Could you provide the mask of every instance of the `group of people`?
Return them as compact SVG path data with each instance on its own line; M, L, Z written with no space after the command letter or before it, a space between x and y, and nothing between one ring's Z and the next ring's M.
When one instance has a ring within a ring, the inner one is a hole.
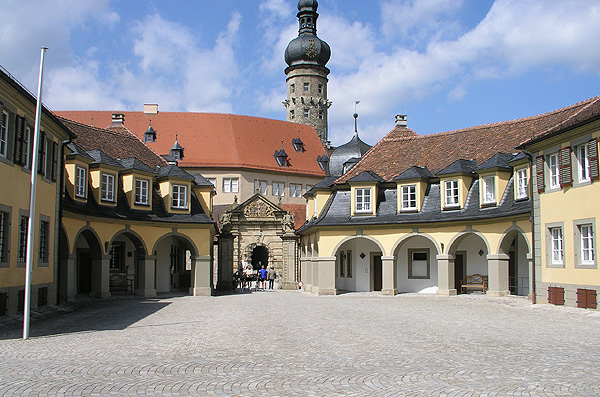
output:
M253 268L249 263L245 268L241 263L238 267L238 271L235 274L235 283L236 287L242 290L251 289L252 283L255 280L255 289L258 290L274 289L274 282L277 276L274 268L269 265L266 267L259 262L260 269L255 273Z

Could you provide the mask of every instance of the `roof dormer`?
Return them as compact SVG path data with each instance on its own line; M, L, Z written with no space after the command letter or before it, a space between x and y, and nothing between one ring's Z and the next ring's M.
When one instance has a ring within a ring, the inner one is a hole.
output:
M300 138L300 134L298 131L298 136L292 140L292 144L296 152L303 152L305 151L304 144Z
M511 176L512 170L508 163L515 156L511 154L501 153L497 153L489 159L484 162L474 170L479 174L480 183L479 188L480 203L481 207L490 207L498 205L508 184Z
M476 175L474 171L476 164L476 160L469 160L459 159L436 174L440 179L441 201L441 210L455 210L464 208L470 187Z
M152 189L155 176L155 171L134 157L122 160L118 161L123 167L120 173L121 183L131 209L145 211L152 211Z
M274 156L275 160L276 158L277 164L281 167L288 167L289 165L289 161L287 153L285 151L283 145L284 147L283 140L282 143L281 148L279 151L275 151Z
M376 214L378 193L378 184L385 181L375 173L371 171L364 171L348 181L351 188L351 210L352 216L371 216Z
M183 147L179 144L178 139L178 134L176 134L176 139L174 144L170 151L170 156L177 161L183 159L184 155L184 151Z
M430 179L434 178L433 174L425 167L413 166L396 177L394 180L397 184L397 204L398 212L420 212Z
M184 170L174 165L167 166L158 168L157 173L157 179L159 186L160 194L163 199L166 210L172 214L190 214L191 186L195 178Z
M66 176L65 187L67 194L76 201L85 202L87 201L89 178L89 167L95 160L77 145L73 141L67 145L68 151L66 158L65 165Z
M328 172L328 168L330 160L326 153L326 151L322 156L319 156L317 157L317 161L319 165L322 170Z
M150 123L148 129L145 131L144 136L144 142L148 142L151 143L156 141L156 132L153 128L150 120Z
M113 207L117 205L117 192L119 179L118 178L119 172L124 168L121 164L100 150L93 150L87 152L89 156L93 158L94 162L90 164L89 168L90 182L90 186L95 199L99 204Z
M508 163L510 167L512 167L513 172L514 190L514 200L516 201L527 200L530 196L530 178L529 157L522 152L520 152Z

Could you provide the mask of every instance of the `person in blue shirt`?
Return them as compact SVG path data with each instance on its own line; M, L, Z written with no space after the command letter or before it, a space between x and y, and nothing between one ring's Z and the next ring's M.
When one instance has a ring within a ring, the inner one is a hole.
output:
M264 265L261 265L261 269L259 271L259 278L260 288L264 290L265 288L266 290L267 271Z

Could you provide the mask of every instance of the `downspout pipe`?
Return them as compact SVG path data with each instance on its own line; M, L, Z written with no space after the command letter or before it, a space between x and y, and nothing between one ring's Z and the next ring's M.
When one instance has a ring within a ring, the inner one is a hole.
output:
M532 276L531 285L531 298L532 304L536 304L537 300L536 287L536 277L535 267L536 263L535 228L534 200L533 195L533 166L534 162L532 153L527 151L523 150L523 152L529 159L529 187L531 190L531 210L530 221L532 225L532 240L531 244L532 250L532 261L531 278Z

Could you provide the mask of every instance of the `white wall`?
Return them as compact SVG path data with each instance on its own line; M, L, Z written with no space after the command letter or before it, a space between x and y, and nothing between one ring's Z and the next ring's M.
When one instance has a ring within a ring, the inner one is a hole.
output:
M476 274L488 275L488 271L487 256L489 253L482 239L478 235L471 234L464 238L461 242L456 251L466 251L466 260L467 264L465 276ZM479 255L479 250L483 251L483 255Z
M336 282L338 290L364 292L372 291L372 272L371 253L377 253L381 254L380 248L373 242L365 238L358 237L343 244L338 250L336 254ZM347 277L347 271L344 272L345 276L340 278L339 263L339 252L343 251L347 252L348 250L352 250L352 278ZM359 257L361 253L364 253L364 258Z
M398 292L419 292L425 289L438 286L438 269L436 257L437 253L435 246L431 241L424 237L420 236L415 236L404 242L399 248L396 254L397 284ZM429 249L430 279L409 279L408 267L409 261L408 251L414 249Z

